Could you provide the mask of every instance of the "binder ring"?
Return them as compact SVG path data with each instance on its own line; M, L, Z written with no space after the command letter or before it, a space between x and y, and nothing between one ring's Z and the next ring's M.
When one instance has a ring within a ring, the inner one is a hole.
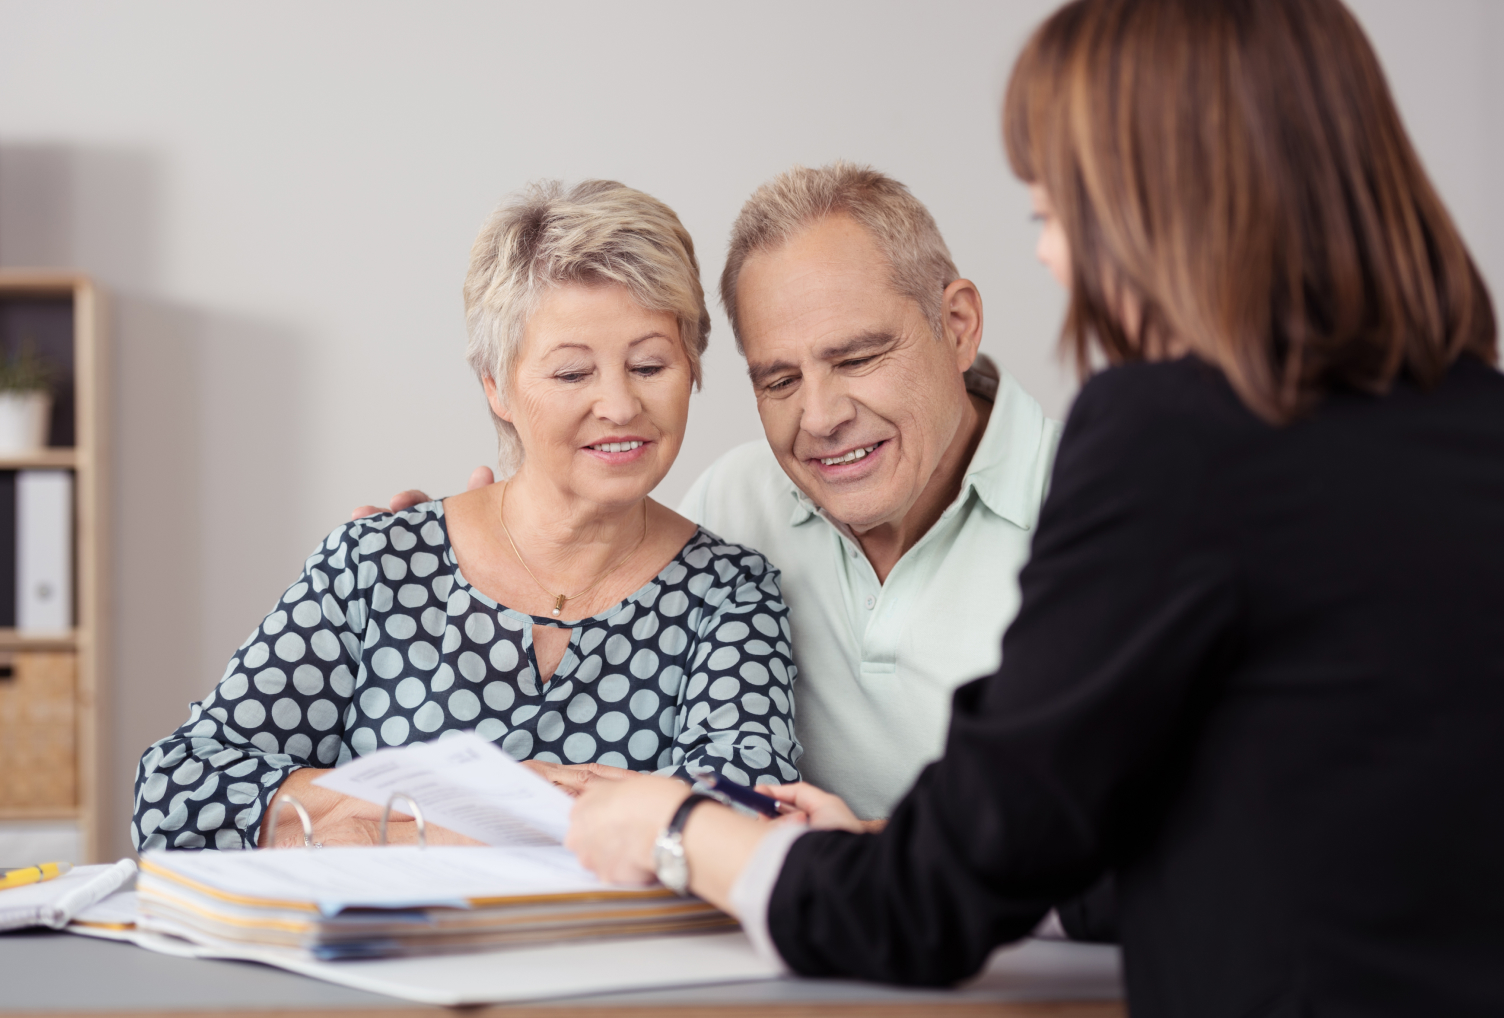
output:
M309 813L299 799L289 793L283 793L275 797L268 812L267 848L276 848L276 835L279 815L283 807L289 805L293 807L299 819L303 833L304 848L322 847L313 842L313 826Z
M381 817L379 835L379 845L386 845L388 820L394 804L398 800L405 800L410 807L416 826L418 845L419 849L426 848L426 825L421 809L415 799L406 793L400 792L394 792L387 801Z

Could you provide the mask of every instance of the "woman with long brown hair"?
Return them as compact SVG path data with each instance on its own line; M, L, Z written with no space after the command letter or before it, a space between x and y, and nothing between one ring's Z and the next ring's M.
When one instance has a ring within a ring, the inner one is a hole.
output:
M880 835L860 834L840 801L804 785L775 791L810 822L761 825L715 805L694 809L683 787L658 778L597 788L579 801L570 842L588 863L616 880L666 872L739 915L750 935L800 973L943 984L977 971L994 945L1026 935L1050 905L1115 872L1130 1003L1135 1015L1500 1014L1504 1001L1504 395L1491 298L1411 146L1368 41L1340 0L1076 0L1040 27L1016 65L1003 116L1008 153L1043 219L1040 254L1071 291L1063 342L1089 377L1072 409L999 671L958 690L945 756L925 771Z

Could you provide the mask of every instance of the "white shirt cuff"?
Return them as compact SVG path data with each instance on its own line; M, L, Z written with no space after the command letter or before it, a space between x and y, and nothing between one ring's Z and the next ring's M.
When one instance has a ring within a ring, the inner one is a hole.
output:
M809 830L807 826L787 823L773 824L760 841L730 891L731 908L759 956L778 965L783 972L788 971L771 939L768 927L768 912L769 902L787 854L795 841Z
M1058 940L1069 940L1070 936L1064 928L1057 911L1052 909L1032 932L1031 936L1037 939Z

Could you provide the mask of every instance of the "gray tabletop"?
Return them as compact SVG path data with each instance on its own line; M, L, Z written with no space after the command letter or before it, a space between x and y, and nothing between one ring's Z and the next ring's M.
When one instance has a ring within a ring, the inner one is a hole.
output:
M0 935L0 1015L147 1012L211 1013L296 1011L304 1014L385 1011L442 1013L440 1009L330 984L255 963L182 959L158 954L127 944L66 934L30 930ZM958 1010L977 1014L977 1004L998 1015L1065 1014L1055 1002L1083 1002L1069 1014L1104 1017L1121 1014L1117 951L1111 947L1053 942L1029 942L1023 950L999 953L980 978L956 990L911 990L835 980L782 980L578 997L494 1010L586 1013L673 1010L690 1012L805 1009L812 1006L855 1014L869 1004L883 1014L931 1012L946 1005L971 1005Z

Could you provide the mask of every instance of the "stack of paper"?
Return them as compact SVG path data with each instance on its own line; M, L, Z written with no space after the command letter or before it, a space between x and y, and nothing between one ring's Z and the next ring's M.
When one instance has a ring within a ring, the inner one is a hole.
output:
M681 898L662 888L621 888L602 885L559 843L567 830L571 799L486 740L464 732L432 742L379 751L318 778L317 784L383 806L398 794L397 811L409 811L407 797L416 802L426 821L485 842L488 847L361 847L238 852L150 852L143 858L138 886L139 927L214 946L256 946L304 952L326 960L431 954L591 938L717 930L736 926L735 920L701 901Z
M138 885L139 927L210 944L258 945L302 949L324 960L426 954L583 938L699 931L735 926L735 920L699 900L681 898L662 888L619 888L603 885L562 846L514 846L510 847L410 847L301 849L249 852L152 852L143 857Z

